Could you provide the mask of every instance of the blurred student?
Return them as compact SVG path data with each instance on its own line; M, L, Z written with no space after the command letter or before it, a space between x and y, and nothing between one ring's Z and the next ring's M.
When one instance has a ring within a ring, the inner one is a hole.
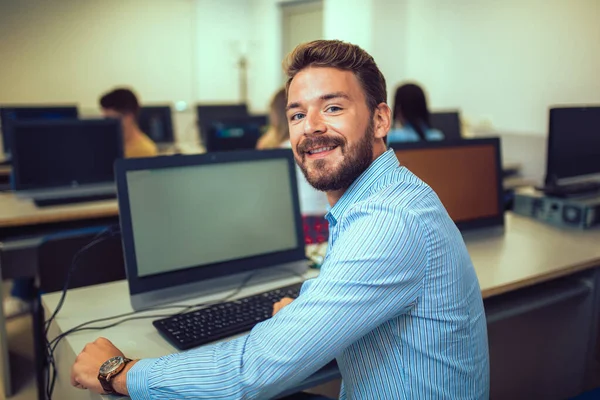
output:
M117 118L121 120L124 143L125 158L148 157L156 156L158 152L156 144L139 128L137 120L140 108L138 100L134 93L130 89L119 88L106 93L101 97L99 102L104 116L110 118Z
M426 97L424 92L421 87L415 84L405 84L398 87L395 94L393 110L393 126L388 135L388 143L397 142L438 141L444 140L444 134L440 131L431 127Z
M287 99L285 89L283 88L275 93L270 104L269 117L270 126L267 131L259 140L256 148L261 150L279 148L291 148L289 131L289 127L286 114ZM325 193L318 191L309 184L300 169L297 166L297 178L301 213L303 217L314 216L324 216L327 212L328 203Z
M257 144L257 149L261 150L285 147L289 147L289 128L285 109L287 100L284 87L275 93L271 101L269 108L269 126L267 132L261 136Z
M149 157L156 156L158 153L156 144L145 134L140 129L137 122L137 118L140 108L138 100L134 93L130 89L119 88L103 95L100 99L100 104L104 117L115 118L121 119L124 144L125 157L129 158L140 157ZM10 296L3 300L4 313L7 319L24 314L30 310L30 302L35 297L36 293L33 280L29 279L16 279L13 283Z

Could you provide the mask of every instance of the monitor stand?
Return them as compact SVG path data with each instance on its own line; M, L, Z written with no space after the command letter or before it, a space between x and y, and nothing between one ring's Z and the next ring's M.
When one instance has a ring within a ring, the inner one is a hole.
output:
M594 194L595 194L600 192L600 181L589 181L585 182L581 182L568 184L556 185L558 184L551 185L547 185L543 187L535 188L541 191L548 196L555 197L562 197L560 198Z

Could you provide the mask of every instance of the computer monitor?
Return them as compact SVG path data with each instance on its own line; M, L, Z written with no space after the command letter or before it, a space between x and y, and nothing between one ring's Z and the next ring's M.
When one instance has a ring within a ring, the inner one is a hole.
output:
M113 165L115 160L123 157L123 142L120 121L111 119L95 120L18 121L13 124L11 140L13 145L13 188L18 191L64 188L77 188L95 184L110 184L114 187Z
M584 178L600 174L600 106L587 106L585 107L571 107L551 108L549 114L549 130L547 152L546 186L556 186L570 178Z
M72 105L64 106L50 106L41 105L37 106L0 106L0 123L2 130L3 147L6 158L11 158L11 144L10 140L11 134L10 132L12 124L16 121L41 120L74 119L78 118L78 111L77 106Z
M258 278L272 279L276 270L281 274L281 268L306 269L302 223L299 208L294 159L291 150L230 152L145 159L129 159L117 161L115 169L117 184L122 235L131 302L134 309L227 289L239 286L244 277L253 274Z
M434 190L459 229L463 230L504 225L504 216L500 140L496 138L486 138L484 139L470 139L454 142L424 142L391 144L400 162Z
M460 115L458 111L450 111L448 112L434 112L430 113L430 124L432 128L439 130L444 134L444 140L449 141L453 141L460 140L462 137L461 130Z
M204 144L207 152L243 150L255 149L258 140L266 128L266 122L264 118L260 117L248 117L240 119L220 119L212 123L206 136Z
M175 142L172 118L172 112L170 104L169 105L145 106L141 107L138 117L138 123L141 130L151 139L158 144L171 144Z
M198 126L201 140L204 145L205 142L212 123L221 119L230 119L243 118L248 116L247 104L215 104L197 105L196 112L197 110Z

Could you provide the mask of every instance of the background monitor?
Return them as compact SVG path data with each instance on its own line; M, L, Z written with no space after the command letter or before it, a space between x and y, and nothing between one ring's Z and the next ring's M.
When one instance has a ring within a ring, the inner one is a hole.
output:
M129 287L134 308L168 301L170 290L175 297L197 296L200 291L210 291L216 284L199 289L195 284L284 264L301 262L305 266L304 244L296 182L296 173L292 152L288 150L233 152L158 158L119 160L116 165L116 172L121 224Z
M74 187L89 184L114 182L113 164L115 160L123 157L123 142L120 121L108 119L97 120L17 121L13 126L11 139L13 144L13 186L15 190L26 190L59 187Z
M241 119L221 119L212 123L209 130L204 143L207 152L227 151L238 150L246 150L255 149L258 140L266 128L266 122L264 117L248 117Z
M555 186L560 179L580 177L588 175L600 174L600 106L588 107L551 108L549 114L549 129L547 155L546 185Z
M457 142L427 142L403 143L399 146L393 143L391 145L401 163L426 183L435 191L451 217L460 229L467 229L503 225L504 217L500 140L496 138L470 139Z
M243 118L248 116L247 104L238 104L206 105L198 105L196 109L198 121L198 126L201 140L203 144L205 144L208 133L213 122L224 119L230 119Z
M453 141L462 139L461 128L460 115L458 111L453 111L451 112L434 112L430 113L430 123L432 128L440 130L444 135L444 140Z
M8 159L11 155L11 144L10 140L11 134L10 132L12 124L16 121L41 120L74 119L78 118L78 111L77 106L72 105L66 106L49 106L41 105L39 106L4 106L0 107L0 124L2 131L3 146L4 152Z
M162 105L160 106L145 106L141 107L138 117L138 123L141 130L151 139L156 143L163 143L167 144L174 143L175 140L172 119L172 111L170 105Z

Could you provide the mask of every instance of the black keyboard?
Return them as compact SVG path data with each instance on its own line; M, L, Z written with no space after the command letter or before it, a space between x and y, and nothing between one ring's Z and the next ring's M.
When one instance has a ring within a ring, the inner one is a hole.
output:
M233 301L214 305L209 307L170 317L153 321L153 326L172 344L180 350L185 350L251 330L255 325L270 318L273 310L273 304L285 297L297 298L302 284L295 284Z
M37 207L41 207L61 205L89 202L107 200L116 199L116 193L108 193L106 194L101 194L81 196L64 197L54 198L34 199L34 202Z

